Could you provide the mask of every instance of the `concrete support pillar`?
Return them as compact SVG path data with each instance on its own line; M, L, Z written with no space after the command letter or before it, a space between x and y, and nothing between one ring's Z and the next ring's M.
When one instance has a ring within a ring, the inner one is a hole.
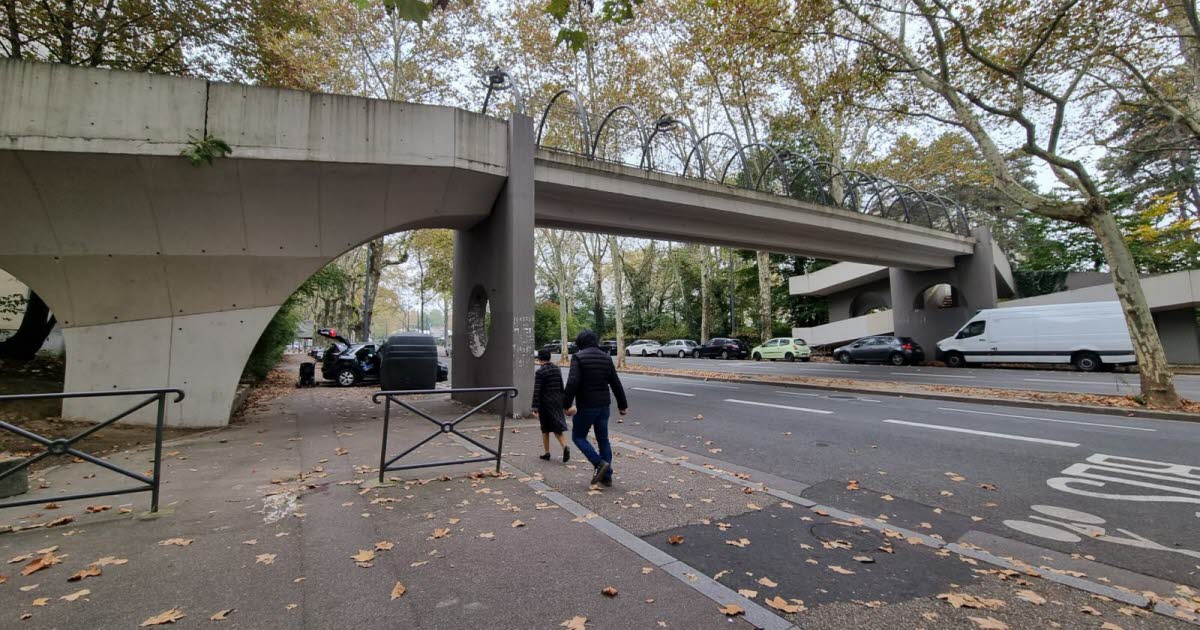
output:
M173 387L184 390L187 396L181 403L167 405L169 425L183 427L219 427L228 424L240 375L250 353L278 306L273 306L75 327L63 329L67 349L64 390L70 392ZM101 422L132 406L142 398L122 396L63 400L63 418ZM155 407L150 405L125 420L137 424L154 424L156 417Z
M895 335L913 337L924 349L929 360L935 359L936 342L952 334L976 312L982 309L993 308L997 305L997 285L994 252L990 230L984 226L971 230L976 242L973 254L956 257L954 268L924 271L911 271L895 268L889 271ZM940 304L924 304L922 299L925 289L946 283L953 288L955 306L943 309Z
M524 415L530 410L533 374L534 218L534 146L532 120L515 114L509 122L509 175L489 217L469 229L457 231L455 240L454 293L452 359L452 386L456 388L502 386L516 386L521 394L513 403L513 413ZM480 396L459 396L464 402L478 402Z

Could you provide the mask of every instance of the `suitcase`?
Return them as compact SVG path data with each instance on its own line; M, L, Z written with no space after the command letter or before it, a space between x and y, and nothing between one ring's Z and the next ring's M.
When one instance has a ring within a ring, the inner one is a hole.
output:
M305 362L300 365L299 372L299 381L296 387L311 387L316 386L315 375L315 363L309 362Z

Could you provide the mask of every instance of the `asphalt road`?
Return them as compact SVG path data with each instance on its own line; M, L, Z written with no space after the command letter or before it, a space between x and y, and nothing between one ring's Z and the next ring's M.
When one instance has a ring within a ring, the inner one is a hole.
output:
M685 358L629 357L628 364L724 372L748 375L775 374L939 385L954 385L1041 391L1057 391L1077 393L1133 395L1141 391L1137 373L1084 373L1072 370L1036 370L1005 368L966 368L956 369L939 367L856 364L847 365L825 362L764 362ZM1175 381L1178 394L1191 399L1200 399L1200 375L1177 375Z
M1155 577L1200 587L1200 423L1193 423L997 407L874 395L843 395L766 385L720 383L628 374L622 375L633 409L613 430L680 450L763 471L807 485L803 497L866 516L885 515L893 524L954 539L984 542L998 536ZM768 369L839 368L835 366L763 366ZM1021 378L1029 372L1005 372L1005 378ZM849 480L856 480L860 489L847 489ZM977 372L959 370L955 375L972 376ZM922 367L913 373L941 372Z

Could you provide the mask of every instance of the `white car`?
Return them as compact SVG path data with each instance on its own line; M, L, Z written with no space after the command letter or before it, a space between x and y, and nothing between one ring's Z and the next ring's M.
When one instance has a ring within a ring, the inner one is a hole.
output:
M671 356L675 356L681 358L691 355L698 344L695 341L682 339L669 340L666 344L659 347L656 353L658 357Z
M638 339L625 348L625 352L626 356L649 356L657 354L661 344L657 341L645 339Z

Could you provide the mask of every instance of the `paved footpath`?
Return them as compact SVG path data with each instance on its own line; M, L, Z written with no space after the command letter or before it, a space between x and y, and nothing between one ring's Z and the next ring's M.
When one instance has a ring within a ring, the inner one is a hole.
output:
M0 517L0 570L0 623L4 628L135 627L165 613L181 627L308 628L561 628L750 628L970 627L1159 628L1187 627L1183 622L1147 611L1154 605L1139 594L1092 583L1095 594L1065 585L1073 576L993 558L969 546L950 546L933 536L888 525L885 515L840 512L799 496L803 486L760 472L682 452L618 433L615 488L589 488L590 467L584 462L542 461L536 422L514 421L504 435L507 467L498 476L477 463L387 474L387 485L370 483L377 475L382 408L369 402L368 388L317 388L286 392L229 429L188 438L166 447L164 509L157 518L138 518L147 505L146 494L50 505L56 495L110 486L117 480L93 466L73 462L45 472L37 480L44 507L8 509ZM443 434L410 456L418 461L466 459L480 451L463 439ZM394 454L432 434L433 424L413 415L398 415L388 438ZM488 446L499 441L493 415L463 423L466 434ZM453 418L463 408L443 399L422 404L436 417ZM125 466L148 466L148 451L134 451L111 458Z

